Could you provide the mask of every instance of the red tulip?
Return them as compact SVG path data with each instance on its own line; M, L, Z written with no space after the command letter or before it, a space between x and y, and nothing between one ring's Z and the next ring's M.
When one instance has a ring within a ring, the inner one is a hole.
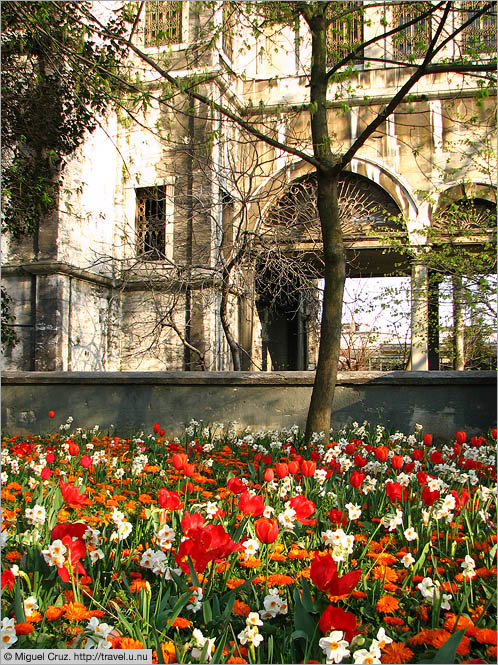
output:
M393 468L393 469L398 470L402 468L404 463L404 458L400 455L394 455L391 459L391 464Z
M491 431L492 438L496 440L498 435L498 433L497 428L493 428Z
M74 574L86 575L86 571L80 562L86 555L86 546L83 540L79 539L73 539L70 535L66 535L59 539L69 552L69 557L71 564L70 568L65 566L57 568L57 571L63 582L67 583L71 581L69 574L69 569Z
M417 479L420 486L422 486L426 484L427 482L427 475L425 472L421 471L417 472Z
M48 413L49 418L51 418L51 419L55 417L55 411L51 410Z
M299 470L299 463L294 460L290 460L288 464L289 473L293 475L297 474Z
M93 461L92 458L86 455L83 455L80 460L80 464L85 468L89 468L92 464Z
M458 431L457 433L456 431L456 441L461 444L462 444L466 442L466 432L462 431Z
M185 476L190 477L194 474L195 468L194 464L191 464L187 463L183 466L182 470Z
M432 443L433 439L433 435L429 433L427 433L423 435L423 444L427 446L430 446Z
M361 576L361 569L354 570L341 577L337 576L337 567L336 563L330 555L320 556L315 552L315 556L311 564L310 575L313 582L320 590L335 596L340 596L349 594L358 583Z
M265 506L262 497L258 495L251 496L247 490L240 495L239 504L239 508L242 513L252 515L258 517L262 515L264 511Z
M385 446L380 446L374 449L374 453L379 462L384 462L387 460L389 451L387 447Z
M362 484L365 478L365 474L357 471L354 471L351 475L349 481L352 486L356 488L359 488Z
M316 468L316 462L309 460L303 460L301 463L300 467L302 475L306 477L311 477L314 475Z
M175 453L172 458L172 462L175 469L179 470L183 469L183 468L188 461L188 457L186 453Z
M280 463L276 463L275 471L276 471L277 476L281 479L286 478L289 473L289 467L286 463L278 462Z
M190 536L191 532L203 526L205 522L204 516L202 514L198 513L189 514L188 512L185 512L181 522L182 529L185 536Z
M479 447L486 441L483 436L476 437L478 436L475 436L471 438L471 446L474 447Z
M72 540L73 539L78 539L82 540L84 535L88 529L88 525L80 522L72 523L67 522L58 524L52 528L50 535L51 541L62 539L66 536L70 536Z
M297 495L299 496L292 497L289 502L291 508L295 511L296 515L295 516L296 520L303 524L308 525L314 523L315 520L311 519L307 519L310 515L314 513L316 509L316 507L312 500L308 500L304 495Z
M69 440L69 453L71 456L75 456L79 454L79 447L73 440Z
M275 475L273 469L269 468L265 470L264 475L264 479L266 482L270 482L274 480Z
M347 522L347 518L346 517L342 511L337 509L332 509L328 515L329 519L333 524L340 525L344 526Z
M221 525L207 524L206 526L200 527L190 532L188 538L181 543L177 553L173 552L175 560L185 574L190 572L189 561L189 556L192 561L195 571L203 573L210 561L226 558L233 552L238 550L239 548L230 537Z
M398 501L401 501L407 497L407 492L406 488L402 488L401 484L399 482L395 482L387 481L386 484L386 492L390 500L394 503Z
M367 462L367 458L357 454L354 458L354 462L355 466L359 468L363 468L366 464Z
M76 486L72 485L68 482L66 483L62 481L60 483L60 488L62 496L65 502L69 504L70 507L79 507L86 504L88 500L88 496L85 494L81 494L79 490Z
M164 437L165 433L165 430L164 429L160 429L159 434L160 437Z
M1 575L1 589L2 587L3 589L5 585L10 590L14 587L15 579L14 575L10 569L6 569Z
M158 502L160 506L164 509L172 511L181 510L184 505L176 491L170 491L164 488L161 488L158 493Z
M345 450L344 448L346 454L352 454L355 452L356 448L356 447L353 443L349 443L345 446Z
M47 480L52 475L52 471L47 467L44 467L41 472L41 477L43 480Z
M430 454L430 459L433 464L441 464L443 461L443 457L441 452L436 450L433 450Z
M424 456L424 451L425 450L421 449L414 448L412 451L412 456L414 460L418 461L422 461Z
M415 467L415 463L414 462L410 462L406 464L405 465L405 471L407 474L412 473Z
M440 498L440 492L437 490L431 491L427 485L423 489L421 497L427 507L431 507L436 500Z
M239 477L233 477L228 480L227 485L228 490L235 494L240 494L245 491L246 491L247 487Z
M329 605L325 611L322 614L318 623L321 630L324 634L334 630L340 631L344 633L344 639L350 643L356 633L356 617L352 613L344 611L343 609Z
M158 423L154 423L153 426L153 432L157 434L160 430L160 424Z
M55 460L56 459L54 454L53 452L49 452L46 456L46 462L49 463L53 463Z
M194 490L194 485L191 481L187 481L184 485L182 489L183 492L193 492Z
M278 527L278 523L275 518L271 519L263 517L254 522L256 535L259 541L263 543L269 544L275 542L278 536L279 531Z

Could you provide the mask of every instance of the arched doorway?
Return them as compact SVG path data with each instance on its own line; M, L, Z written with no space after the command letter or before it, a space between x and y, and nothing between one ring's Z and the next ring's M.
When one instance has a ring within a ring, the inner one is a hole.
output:
M300 370L313 369L313 353L310 348L313 338L317 339L316 327L320 305L318 282L322 276L322 253L320 225L316 203L316 174L310 173L295 180L281 190L261 222L259 232L266 238L265 247L259 255L256 281L257 307L262 329L262 369L267 370ZM400 270L407 259L394 251L388 254L384 251L388 246L386 235L403 233L399 218L401 211L394 199L378 184L357 173L344 172L339 181L339 203L341 222L345 244L348 276L370 277L391 274L395 269Z

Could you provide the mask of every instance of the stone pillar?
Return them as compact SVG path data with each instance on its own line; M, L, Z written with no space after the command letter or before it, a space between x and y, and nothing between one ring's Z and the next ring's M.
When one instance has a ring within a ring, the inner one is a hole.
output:
M453 351L454 353L453 366L455 370L462 371L465 369L465 360L464 337L465 326L464 321L464 311L462 299L462 281L460 276L452 276L453 320L453 325L454 329L453 338Z
M430 271L428 278L428 369L437 371L440 367L440 345L439 322L439 290L440 278L432 271Z
M410 369L414 371L428 370L429 366L428 361L428 272L426 267L415 262L412 266L411 287L411 327L412 331Z

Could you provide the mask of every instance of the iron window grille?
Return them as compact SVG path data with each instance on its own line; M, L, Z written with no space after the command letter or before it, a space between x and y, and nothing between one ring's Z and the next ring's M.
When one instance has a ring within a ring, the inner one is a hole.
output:
M493 11L482 15L462 31L462 49L464 53L483 53L496 54L497 27L496 23L496 3ZM476 1L467 1L461 3L462 15L461 19L463 23L472 18L475 13L482 8L483 3Z
M345 1L332 3L332 11L338 16L329 25L327 33L327 64L330 66L339 61L364 42L363 19L363 2L359 0ZM360 50L352 62L357 63L363 61L363 50Z
M138 256L142 256L148 260L160 260L165 258L166 197L165 186L155 186L151 187L140 188L136 190L136 252Z
M145 16L144 43L146 47L172 44L176 44L182 42L182 2L155 0L148 0L145 4Z
M394 56L399 59L416 58L423 56L426 52L432 34L430 17L426 18L411 25L393 36L393 46ZM398 27L417 17L431 7L430 3L400 3L392 7L393 19L392 24L393 28Z

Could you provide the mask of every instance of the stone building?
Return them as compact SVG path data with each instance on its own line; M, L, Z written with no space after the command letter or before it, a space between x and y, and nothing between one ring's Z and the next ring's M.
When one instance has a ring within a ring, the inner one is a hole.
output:
M95 371L130 370L232 369L233 363L224 324L241 350L241 369L313 369L316 358L315 314L304 283L316 284L320 276L320 242L313 194L316 180L311 166L298 158L248 136L213 108L186 100L179 109L175 93L160 75L137 58L133 62L150 94L148 105L139 107L129 99L109 114L73 155L61 177L58 212L42 222L38 236L18 242L4 238L3 281L15 304L18 344L5 353L4 369ZM429 325L429 312L437 308L437 296L430 291L426 267L393 250L385 254L389 232L425 252L426 228L444 224L444 211L450 202L471 203L477 211L495 210L495 175L481 157L492 134L493 98L478 99L476 79L454 73L422 78L410 95L363 145L342 177L343 228L347 246L349 276L377 277L398 272L412 277L412 333L411 369L438 369L437 340ZM257 36L234 13L232 3L220 3L214 15L215 40L203 27L207 18L196 3L147 1L135 37L138 46L175 76L208 75L198 89L207 96L257 122L278 140L308 150L311 146L307 80L310 63L310 39L303 22L290 27L262 18ZM354 64L355 76L330 87L331 144L339 151L346 150L399 87L407 73L395 63L410 54L419 59L431 33L430 20L396 38L388 37L365 47ZM337 21L330 27L330 48L336 57L353 43L366 42L410 18L410 3L364 3L365 15L347 23ZM446 46L441 58L471 51L478 43L486 58L495 51L496 15L483 17ZM464 21L479 3L462 2L455 20ZM247 237L252 239L251 252L238 252ZM400 226L400 215L406 220L406 230Z

